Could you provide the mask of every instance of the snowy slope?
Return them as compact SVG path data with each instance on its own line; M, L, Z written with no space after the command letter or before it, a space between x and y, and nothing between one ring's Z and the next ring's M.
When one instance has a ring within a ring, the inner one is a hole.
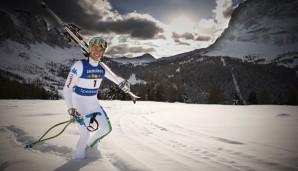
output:
M63 100L56 101L24 100L19 101L7 100L2 100L0 104L0 143L0 170L81 170L85 171L102 170L147 170L165 171L180 170L221 170L225 171L242 170L268 170L272 171L289 170L298 170L298 135L298 106L238 106L216 105L195 105L176 103L138 102L134 105L129 101L100 101L110 117L113 128L112 134L102 140L97 148L86 152L88 159L81 161L72 160L79 135L76 126L72 125L59 137L28 150L23 148L25 144L34 141L51 126L57 123L69 119L66 113L66 106Z
M84 57L79 49L74 47L70 48L61 48L56 46L54 47L44 43L28 44L29 47L14 41L8 40L2 43L4 44L0 48L0 57L1 61L0 65L0 69L7 71L20 76L29 81L40 79L44 84L47 83L55 85L64 82L64 78L57 76L61 73L57 72L62 69L68 70L67 65L69 68L69 61L76 59L83 59ZM48 78L47 80L44 78Z

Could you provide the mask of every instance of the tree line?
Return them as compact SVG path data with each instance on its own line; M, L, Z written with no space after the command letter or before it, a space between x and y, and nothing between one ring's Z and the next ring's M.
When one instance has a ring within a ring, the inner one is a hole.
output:
M35 81L31 83L26 83L26 81L22 80L22 78L13 74L8 74L10 73L1 71L0 78L0 83L1 81L0 88L0 99L58 99L58 91L56 90L52 90L52 91L44 89L40 81ZM8 78L8 76L12 78L15 78L13 79Z

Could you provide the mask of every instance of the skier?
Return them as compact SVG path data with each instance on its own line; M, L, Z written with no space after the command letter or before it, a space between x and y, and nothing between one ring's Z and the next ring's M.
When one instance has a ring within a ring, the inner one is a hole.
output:
M90 40L88 47L90 55L87 59L84 59L76 62L71 68L70 72L68 76L63 90L64 98L66 102L68 108L68 112L70 116L73 120L78 122L78 126L80 137L78 141L76 146L75 159L86 159L85 150L90 147L93 148L100 140L111 132L112 128L108 117L106 113L102 107L99 103L97 99L97 95L101 83L103 78L105 77L117 84L115 78L105 71L105 69L99 65L99 62L103 56L107 48L107 42L101 37L95 37ZM130 92L130 87L129 83L121 78L116 78L122 82L118 86L126 93ZM94 133L90 135L91 128L94 128L90 125L94 120L99 128Z

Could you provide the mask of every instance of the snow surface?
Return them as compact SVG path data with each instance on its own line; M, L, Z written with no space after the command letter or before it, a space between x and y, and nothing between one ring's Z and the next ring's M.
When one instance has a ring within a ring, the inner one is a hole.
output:
M298 106L275 106L271 105L247 106L207 105L173 103L147 102L139 101L135 105L129 101L100 101L110 118L113 128L112 133L102 140L96 149L87 149L87 160L78 161L73 159L76 143L79 137L76 125L70 125L63 134L56 138L36 146L32 149L23 149L25 145L38 139L47 129L55 124L69 119L66 113L66 106L63 100L54 101L42 100L0 100L0 133L1 137L0 156L0 170L46 170L78 170L89 171L100 170L112 171L123 170L144 170L168 171L179 170L183 171L194 170L221 170L225 171L242 170L278 171L285 170L298 170ZM60 131L61 127L55 130Z

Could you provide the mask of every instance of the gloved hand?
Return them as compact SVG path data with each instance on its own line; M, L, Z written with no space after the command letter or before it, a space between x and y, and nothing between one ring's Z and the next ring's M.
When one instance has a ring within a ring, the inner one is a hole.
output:
M71 122L74 123L76 121L75 117L77 110L74 108L70 108L69 110L68 108L68 113L70 116Z
M129 93L131 91L130 88L130 83L126 80L123 81L118 85L121 90L125 93Z
M75 108L71 108L68 110L69 116L70 114L70 119L71 119L73 123L77 121L78 122L80 123L83 122L83 118L80 113L79 114Z

